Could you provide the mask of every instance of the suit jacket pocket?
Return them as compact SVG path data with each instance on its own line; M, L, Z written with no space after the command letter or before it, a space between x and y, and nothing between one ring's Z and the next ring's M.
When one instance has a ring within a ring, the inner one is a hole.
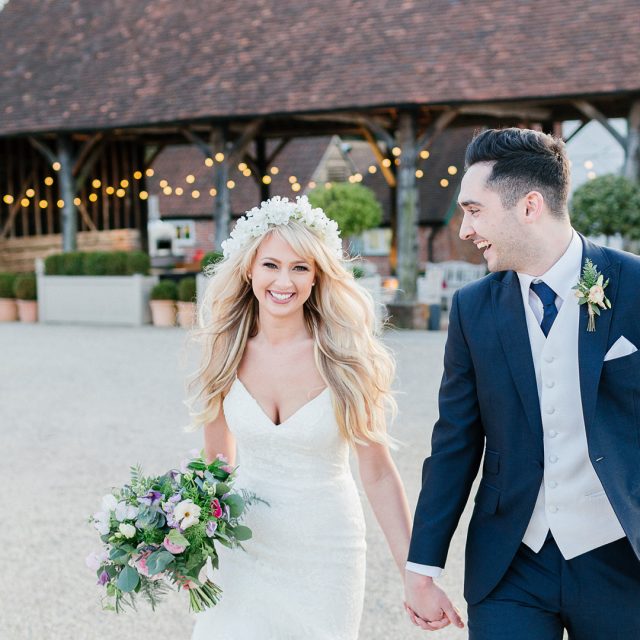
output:
M630 367L640 368L640 349L631 354L603 362L603 373L609 373L629 368Z
M489 514L493 514L496 513L498 507L500 495L500 490L482 481L481 482L475 498L476 507L481 510Z

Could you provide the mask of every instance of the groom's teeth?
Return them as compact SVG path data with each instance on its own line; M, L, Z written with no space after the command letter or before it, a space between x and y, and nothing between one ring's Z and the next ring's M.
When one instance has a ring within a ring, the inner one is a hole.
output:
M488 247L492 245L487 241L482 241L476 244L478 249L483 249Z

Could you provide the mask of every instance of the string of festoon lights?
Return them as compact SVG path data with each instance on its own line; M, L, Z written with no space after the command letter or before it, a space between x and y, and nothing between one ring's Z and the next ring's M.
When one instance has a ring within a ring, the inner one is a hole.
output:
M87 202L93 203L97 202L101 194L123 198L127 195L128 189L145 176L149 178L155 175L153 167L142 170L138 169L132 172L131 176L120 179L116 184L104 184L100 178L92 178L89 183L93 191L87 197ZM197 181L195 172L191 172L171 185L166 178L161 178L158 183L162 195L179 197L188 194L195 200L207 195L212 198L217 197L217 189L213 187L203 192L196 188L191 188ZM29 207L34 201L36 191L32 185L19 195L4 193L1 201L7 205L13 205L18 199L22 207ZM402 152L398 146L391 149L392 158L384 158L380 163L385 168L390 168L392 164L400 166ZM261 178L262 183L268 185L272 183L273 177L280 174L280 168L273 164ZM51 166L54 173L45 177L42 181L47 188L53 186L55 181L54 175L61 169L60 163L54 162ZM214 166L215 162L221 163L226 158L221 151L212 156L204 158L204 165L210 168ZM287 177L291 191L295 193L300 192L303 187L297 176L292 174ZM237 166L238 171L244 178L250 178L254 174L246 163L240 162ZM586 170L588 179L594 179L596 175L593 160L587 160L583 163ZM353 172L347 177L348 182L354 184L364 181L364 175L359 172ZM454 165L448 165L446 174L451 177L458 173L458 168ZM449 177L442 177L439 181L440 187L444 189L450 186ZM137 195L140 200L148 200L150 193L146 190L140 190ZM375 164L370 164L367 169L367 174L374 175L380 168ZM39 199L36 204L43 210L50 206L47 199ZM422 150L419 154L420 160L428 160L431 154L429 150ZM422 179L426 172L421 168L416 168L415 175L417 179ZM231 190L237 186L235 180L229 179L225 185ZM311 179L306 185L308 189L314 189L319 185ZM73 202L77 206L83 205L83 200L76 195ZM57 199L55 205L59 208L63 208L65 203L62 199ZM332 182L324 182L325 188L331 188Z

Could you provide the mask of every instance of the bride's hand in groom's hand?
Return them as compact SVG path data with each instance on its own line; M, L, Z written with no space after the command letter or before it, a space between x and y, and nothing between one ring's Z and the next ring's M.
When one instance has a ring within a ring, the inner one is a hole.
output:
M463 629L464 624L459 614L444 591L431 578L406 570L405 575L405 607L413 623L425 630L437 630L452 624Z

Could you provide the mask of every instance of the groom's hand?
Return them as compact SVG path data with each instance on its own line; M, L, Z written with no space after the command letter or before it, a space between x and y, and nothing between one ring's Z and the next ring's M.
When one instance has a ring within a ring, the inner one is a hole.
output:
M405 607L413 623L425 630L437 630L452 624L460 628L465 627L462 619L444 591L430 577L421 575L407 570L405 574Z

